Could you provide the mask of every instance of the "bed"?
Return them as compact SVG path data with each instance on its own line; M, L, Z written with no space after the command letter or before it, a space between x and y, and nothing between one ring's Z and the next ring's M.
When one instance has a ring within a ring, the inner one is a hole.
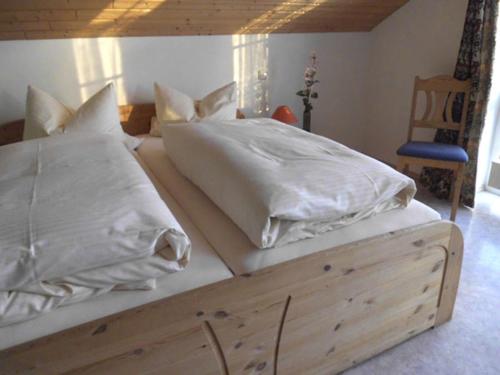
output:
M145 135L140 136L143 141L137 152L142 161L146 164L160 184L174 195L179 203L189 214L192 220L214 247L232 271L236 274L241 274L253 271L330 248L422 224L425 224L441 220L440 216L436 211L416 200L412 201L406 209L391 210L371 217L356 223L336 229L310 239L298 241L282 246L275 247L271 250L262 250L252 243L236 225L196 186L178 172L166 154L161 138Z
M193 224L186 226L194 230L207 252L220 271L196 285L190 285L155 298L131 301L124 294L113 297L122 301L101 311L99 300L88 301L90 314L50 329L39 329L37 336L51 335L0 351L0 368L6 372L61 373L69 371L79 373L142 372L178 374L230 374L245 373L278 374L337 373L430 328L442 324L451 318L459 279L463 248L462 236L456 224L440 220L435 212L416 201L399 216L392 212L373 217L371 224L357 223L340 231L272 250L257 250L230 220L196 188L169 166L156 139L146 138L137 155L165 198L177 201L175 216ZM125 130L132 135L147 133L149 120L154 113L154 105L125 106L121 110ZM175 276L189 280L189 268ZM193 265L199 245L193 239ZM27 340L26 336L11 341L5 347ZM17 128L18 124L9 126L9 139ZM38 325L33 320L25 331Z
M0 328L0 350L47 335L118 312L177 294L205 285L233 277L233 275L198 230L171 196L154 178L144 164L143 166L152 180L159 193L190 238L193 248L192 258L188 266L184 271L169 275L158 280L156 289L149 291L114 291L80 303L62 307L34 319Z

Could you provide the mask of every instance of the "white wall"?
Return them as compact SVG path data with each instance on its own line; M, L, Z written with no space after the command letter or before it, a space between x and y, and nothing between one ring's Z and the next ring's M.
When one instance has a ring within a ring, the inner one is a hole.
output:
M280 35L271 38L270 59L271 65L270 74L271 96L272 108L281 103L291 105L295 113L300 117L303 109L302 101L295 95L297 87L302 88L303 83L304 62L308 61L309 52L313 50L317 52L318 58L318 78L320 82L318 86L319 98L313 102L312 125L313 132L329 137L356 149L362 149L364 142L364 135L360 126L364 119L365 96L364 95L368 69L369 33L344 34L336 33L334 34L304 34L292 36Z
M246 113L252 115L255 105L258 69L268 71L269 104L271 113L278 104L290 105L300 119L303 105L294 92L302 88L304 67L312 50L316 51L319 59L319 98L314 105L312 128L314 132L327 136L383 160L394 163L396 150L406 139L413 81L415 75L428 76L453 73L462 32L467 0L412 0L369 33L289 34L238 36L172 37L114 38L0 42L0 123L24 117L25 87L32 83L75 107L109 80L117 84L120 104L148 102L153 101L152 85L155 80L169 84L197 98L236 78L240 88L240 102Z
M269 101L271 112L278 104L286 104L292 107L300 119L303 105L294 92L302 88L304 67L312 50L317 52L319 60L320 97L315 106L312 125L315 132L334 138L352 147L361 148L363 144L363 133L356 130L362 122L363 94L366 79L369 35L365 33L345 34L302 34L247 36L170 37L112 38L35 41L0 41L0 123L24 117L24 110L26 86L32 84L50 93L72 106L77 106L107 82L114 81L118 89L119 104L153 102L153 81L167 83L195 97L201 97L216 88L236 78L242 89L241 100L246 112L251 115L254 108L255 88L258 69L268 70Z
M370 48L369 79L366 92L367 98L366 118L364 132L366 136L363 151L377 158L394 164L397 159L395 153L398 147L406 141L409 122L414 77L418 75L423 78L441 74L453 74L463 29L467 4L468 0L412 0L375 28L370 35ZM427 133L424 137L433 137Z

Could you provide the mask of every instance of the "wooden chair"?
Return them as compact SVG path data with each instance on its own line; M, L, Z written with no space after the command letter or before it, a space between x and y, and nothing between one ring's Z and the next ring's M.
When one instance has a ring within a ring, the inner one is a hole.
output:
M397 169L404 173L411 164L436 168L450 169L454 171L454 185L450 220L455 221L462 186L465 164L468 160L467 152L459 145L463 144L463 140L471 85L470 81L461 81L449 76L438 76L423 80L417 76L415 80L409 129L407 143L400 147L397 152L399 156ZM414 128L423 128L446 129L458 131L458 145L428 142L412 141ZM452 115L453 104L458 94L464 94L463 107L460 122L454 122ZM416 119L416 107L419 92L424 92L426 101L425 110L421 119Z

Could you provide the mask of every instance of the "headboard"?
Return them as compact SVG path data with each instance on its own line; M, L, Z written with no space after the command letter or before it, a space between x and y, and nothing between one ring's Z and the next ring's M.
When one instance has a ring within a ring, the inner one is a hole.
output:
M131 135L145 134L149 133L150 129L150 122L152 117L156 115L155 107L154 103L146 103L148 104L127 105L119 106L120 120L123 128L125 132Z
M155 107L154 103L147 103L145 104L136 104L119 106L120 121L125 132L131 135L146 134L150 132L150 123L151 117L155 116ZM0 146L16 142L21 141L24 127L24 119L8 123L0 126ZM240 110L237 110L237 118L241 119L246 117Z

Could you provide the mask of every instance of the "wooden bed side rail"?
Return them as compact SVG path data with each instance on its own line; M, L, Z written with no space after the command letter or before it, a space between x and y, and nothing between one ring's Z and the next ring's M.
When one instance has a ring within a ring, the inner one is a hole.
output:
M460 231L453 223L442 221L415 227L317 253L177 295L104 318L0 352L0 372L4 374L28 372L40 374L69 372L82 374L139 373L186 374L312 374L340 372L427 329L450 319L457 290L463 247Z

